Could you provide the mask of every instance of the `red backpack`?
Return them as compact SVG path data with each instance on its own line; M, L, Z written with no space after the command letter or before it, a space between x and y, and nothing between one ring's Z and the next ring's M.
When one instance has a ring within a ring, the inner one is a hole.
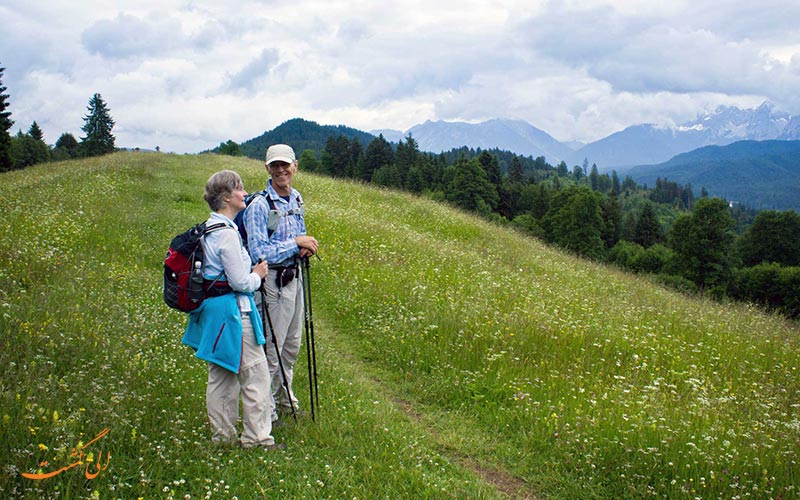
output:
M212 295L208 293L209 288L218 289L217 281L222 277L222 273L210 284L204 282L203 270L204 254L201 238L206 234L226 227L225 223L218 223L207 227L205 221L192 227L172 239L164 261L164 283L163 296L167 305L175 309L185 312L190 312L198 308L205 298ZM224 292L219 293L215 291L214 295L219 295ZM223 282L226 289L228 282Z

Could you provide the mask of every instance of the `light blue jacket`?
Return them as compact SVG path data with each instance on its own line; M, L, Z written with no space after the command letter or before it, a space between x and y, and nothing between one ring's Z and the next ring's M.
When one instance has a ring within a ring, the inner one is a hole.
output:
M249 299L251 311L248 313L255 332L257 343L262 346L266 342L261 318L257 310L251 294L229 293L221 296L205 299L198 308L190 313L188 322L182 342L196 350L196 357L212 363L238 374L241 361L242 347L242 326L240 312L237 302L237 296L242 295Z

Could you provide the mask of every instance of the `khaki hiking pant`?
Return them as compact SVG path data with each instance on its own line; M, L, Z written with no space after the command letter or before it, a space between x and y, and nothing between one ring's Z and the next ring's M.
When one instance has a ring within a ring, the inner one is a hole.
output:
M241 393L243 430L240 441L243 447L274 445L274 440L271 434L272 426L270 417L273 412L273 401L271 392L270 375L263 346L257 344L254 331L248 314L242 314L242 356L239 373L234 373L209 362L207 393L207 411L212 433L212 442L231 444L237 441L237 427L239 416L239 397Z
M294 366L298 358L301 346L304 318L304 306L302 281L299 268L294 280L279 289L275 282L277 271L270 269L266 281L267 304L279 351L290 394L286 393L283 376L274 345L267 327L265 331L267 350L267 356L273 391L273 399L274 407L272 417L273 422L278 419L277 409L291 411L290 398L295 409L299 409L297 399L294 394L293 385ZM261 315L261 293L256 293L255 297L258 310Z

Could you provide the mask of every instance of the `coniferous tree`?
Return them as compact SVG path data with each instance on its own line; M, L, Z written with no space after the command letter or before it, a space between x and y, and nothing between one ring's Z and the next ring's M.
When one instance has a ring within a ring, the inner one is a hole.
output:
M605 243L607 249L613 248L620 239L622 216L622 209L616 194L613 189L609 196L602 202L602 214L604 226L603 225L602 237Z
M73 135L65 132L59 138L56 142L52 155L53 160L65 160L77 157L78 154L79 144Z
M621 187L622 191L634 192L638 190L638 186L631 176L627 175L624 180Z
M618 174L617 174L616 170L612 170L612 174L611 178L612 182L612 189L616 194L620 194L621 192L621 185Z
M503 190L501 173L499 165L499 161L496 156L491 154L486 151L482 151L478 158L478 162L486 174L486 178L493 187L494 193L491 197L497 197L498 201L502 198ZM509 216L507 207L503 207L501 213L505 212L504 215ZM498 208L498 204L496 203L491 206L493 210Z
M12 138L9 131L14 123L10 118L11 112L7 111L9 94L4 94L7 88L2 83L2 75L6 68L0 67L0 172L13 169L12 144Z
M511 164L509 170L509 179L512 184L520 183L523 181L523 177L524 173L522 163L517 155L512 156Z
M43 133L36 121L33 121L29 129L28 134L35 140L44 142L44 138Z
M221 142L217 149L217 154L232 156L243 156L243 153L239 144L232 140L229 140L225 142Z
M635 233L637 222L637 217L635 211L629 211L624 214L621 224L621 229L620 238L630 242L634 242L636 237L636 233Z
M336 177L345 177L348 171L352 172L350 150L351 144L349 139L345 135L332 136L328 137L325 148L322 154L319 172Z
M30 152L33 164L42 163L48 161L50 158L50 150L44 139L43 133L35 120L31 125L28 132Z
M589 176L590 186L593 191L599 191L599 172L596 164L593 164Z
M446 194L448 201L459 207L469 211L474 211L487 216L499 201L496 189L488 180L485 172L477 160L472 160L461 160L454 165L452 181L447 185Z
M81 145L80 147L82 156L98 156L110 153L115 150L115 138L112 134L111 131L115 123L110 114L110 111L99 93L95 93L89 102L87 109L89 113L84 118L84 125L82 129L87 135L81 138Z
M349 161L346 176L350 178L355 178L360 169L364 167L361 166L364 160L364 148L361 142L356 137L352 137L349 149Z
M407 180L407 176L410 171L417 163L420 154L417 142L411 135L407 136L405 141L400 141L394 154L394 164L396 167L400 182L405 185Z
M380 167L387 166L393 163L393 151L390 143L380 133L379 137L370 142L365 151L365 159L362 171L358 173L357 177L369 182L371 181L373 173Z
M652 202L646 202L642 207L636 222L634 233L634 241L643 247L647 248L663 240L662 232L654 206Z
M546 215L543 219L543 226L550 241L555 243L562 247L588 257L596 259L602 258L605 252L602 236L603 230L602 210L600 204L601 195L592 191L586 186L573 186L562 191L557 195L555 201Z

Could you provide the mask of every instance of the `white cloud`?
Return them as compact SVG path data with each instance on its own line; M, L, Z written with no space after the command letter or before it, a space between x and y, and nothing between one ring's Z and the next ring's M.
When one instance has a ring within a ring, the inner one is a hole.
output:
M116 122L117 144L191 152L210 148L230 138L240 143L295 117L370 130L381 128L407 129L426 120L480 120L501 117L524 119L560 139L590 141L639 122L678 123L720 104L752 106L767 98L786 111L800 114L800 30L796 22L800 6L776 0L745 4L729 0L646 2L635 0L481 0L401 3L239 0L223 3L198 0L127 0L110 4L98 0L52 1L46 6L14 0L0 7L0 17L8 21L0 46L15 127L26 128L36 119L51 143L64 131L79 135L88 100L95 91L103 95Z

